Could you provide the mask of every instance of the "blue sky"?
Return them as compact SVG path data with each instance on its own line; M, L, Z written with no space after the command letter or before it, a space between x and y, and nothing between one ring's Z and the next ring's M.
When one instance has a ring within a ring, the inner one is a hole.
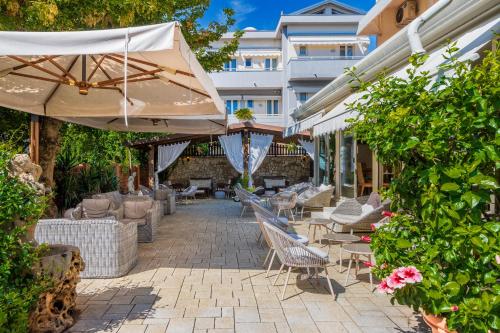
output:
M220 15L222 8L228 7L234 9L236 13L235 17L237 21L235 27L241 29L250 26L254 27L260 30L275 30L281 11L285 13L290 13L319 2L322 0L243 0L212 0L210 7L201 23L204 25L211 20L216 20ZM374 5L375 0L339 0L349 5L367 11Z

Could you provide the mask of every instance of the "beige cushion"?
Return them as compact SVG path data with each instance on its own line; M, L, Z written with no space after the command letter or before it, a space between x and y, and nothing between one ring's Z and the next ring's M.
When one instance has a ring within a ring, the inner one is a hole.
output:
M125 224L132 223L136 223L138 225L145 225L146 223L146 219L138 219L126 218L119 221Z
M111 207L111 201L108 199L83 199L82 204L83 210L82 217L89 218L103 218L109 215L110 205Z
M124 209L124 217L128 219L140 219L145 217L147 213L147 211L152 207L153 201L151 200L147 200L149 201L126 201L123 203Z
M112 191L114 192L110 192L93 195L92 198L97 199L107 199L111 201L112 205L111 209L118 209L120 206L122 202L122 195L117 191Z

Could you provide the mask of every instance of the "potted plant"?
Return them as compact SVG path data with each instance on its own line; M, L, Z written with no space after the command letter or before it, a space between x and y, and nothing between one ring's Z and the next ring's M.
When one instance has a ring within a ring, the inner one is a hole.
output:
M373 235L371 244L376 260L375 274L381 279L379 290L392 296L392 301L409 306L423 314L425 320L435 332L497 332L500 328L500 219L490 212L490 203L495 200L498 205L498 169L500 165L500 89L499 48L494 48L477 64L458 61L454 55L457 50L452 44L448 50L448 64L440 67L441 73L454 73L434 78L427 72L419 70L427 56L414 56L410 58L411 68L406 79L381 74L372 84L364 82L358 77L354 77L362 91L368 91L360 102L354 103L349 107L359 112L359 116L351 121L354 133L374 150L383 165L398 165L398 174L384 194L392 200L391 209L394 213L390 222L378 228Z
M252 110L248 108L240 108L242 109L238 109L234 114L238 120L242 122L245 121L253 121L254 119L254 115Z

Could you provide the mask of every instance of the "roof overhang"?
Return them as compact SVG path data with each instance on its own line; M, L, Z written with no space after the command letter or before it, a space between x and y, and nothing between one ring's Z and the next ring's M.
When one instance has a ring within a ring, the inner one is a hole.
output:
M359 22L357 34L359 35L370 34L376 34L380 33L379 23L382 18L390 19L394 20L395 18L394 14L397 9L405 0L380 0L373 6Z

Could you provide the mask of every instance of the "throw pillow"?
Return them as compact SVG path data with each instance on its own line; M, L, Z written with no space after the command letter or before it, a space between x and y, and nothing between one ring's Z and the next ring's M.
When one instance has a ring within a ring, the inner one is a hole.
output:
M381 200L380 195L376 192L372 192L369 197L366 203L368 205L370 205L375 209L381 206Z

